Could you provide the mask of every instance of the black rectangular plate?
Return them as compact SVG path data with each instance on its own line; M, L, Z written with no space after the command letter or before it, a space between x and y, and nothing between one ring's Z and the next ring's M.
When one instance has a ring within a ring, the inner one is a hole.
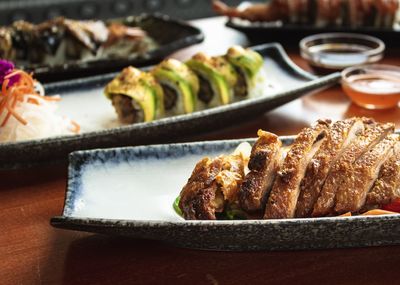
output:
M190 175L195 163L203 157L230 153L240 142L247 141L253 145L255 139L245 140L216 141L139 147L131 147L112 149L74 152L70 156L69 176L64 208L62 216L52 218L51 224L58 228L114 235L122 235L137 238L159 240L183 247L212 250L287 250L356 247L400 244L400 215L336 217L297 219L210 221L186 221L174 211L172 204ZM281 137L283 144L288 145L292 143L294 137Z
M89 61L69 61L62 65L46 66L48 65L34 66L24 66L24 69L29 70L34 72L36 78L41 82L49 82L74 78L80 78L84 76L107 73L117 71L126 66L131 65L139 67L157 63L170 54L178 50L191 45L204 41L204 36L198 28L194 27L183 21L172 19L167 16L159 14L150 15L144 14L139 16L132 16L121 19L111 19L106 22L121 22L129 26L137 26L142 28L152 38L159 44L159 47L146 53L142 56L136 57L117 59L105 59Z
M276 41L283 44L298 45L300 40L307 36L315 34L336 32L355 33L367 34L379 38L392 47L396 47L400 46L400 30L368 27L362 28L338 27L320 27L304 25L284 24L280 24L276 22L252 22L240 20L241 19L232 18L227 21L226 26L244 33L253 44L257 44L265 42Z
M46 162L66 161L68 154L73 151L80 150L158 143L175 141L184 136L214 130L246 120L266 112L311 92L326 88L338 82L340 77L340 72L321 77L316 77L302 70L289 59L281 45L274 43L252 47L264 56L266 74L280 84L280 90L264 96L244 100L237 102L184 115L165 118L151 122L88 131L77 135L55 137L21 142L0 144L0 169L25 167ZM46 95L60 94L63 99L60 103L60 112L63 102L74 100L73 108L63 114L79 122L84 130L85 126L85 118L94 118L93 112L98 112L95 103L111 108L111 104L103 95L103 88L116 74L104 75L62 82L45 85ZM77 105L84 106L89 114L78 120L77 115L83 115L75 110ZM116 120L116 113L111 109L110 117ZM102 111L99 115L102 120L106 113ZM70 112L77 112L75 116Z

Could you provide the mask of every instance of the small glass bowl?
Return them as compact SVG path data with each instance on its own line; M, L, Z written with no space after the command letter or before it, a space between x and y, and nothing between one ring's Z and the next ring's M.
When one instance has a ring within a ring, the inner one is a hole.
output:
M385 109L397 107L400 100L400 67L389 65L373 64L371 65L358 66L347 68L342 71L342 87L344 91L355 104L368 109Z
M301 55L317 73L328 73L341 70L348 67L358 65L370 63L374 63L382 59L385 48L384 42L377 38L361 34L347 33L324 33L307 37L300 41L300 47Z

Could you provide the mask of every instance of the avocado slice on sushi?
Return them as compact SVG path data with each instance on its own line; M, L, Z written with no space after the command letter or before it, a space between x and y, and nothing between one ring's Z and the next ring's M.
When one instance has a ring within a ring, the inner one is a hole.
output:
M213 107L227 104L233 101L234 87L237 82L237 75L234 68L226 58L220 56L216 57L211 57L201 52L194 55L186 64L195 72L199 79L199 92L198 99L206 105L210 107Z
M246 49L240 46L234 46L229 48L226 54L227 59L234 67L238 77L237 83L234 88L234 92L236 97L241 98L246 97L250 94L249 90L255 85L256 78L258 73L263 65L263 57L258 53L250 49Z
M152 73L163 90L164 96L164 107L167 114L185 114L194 112L196 110L197 96L199 89L199 80L195 74L186 64L174 59L166 59L158 65L152 70Z
M150 73L143 72L133 67L127 67L109 83L106 85L104 92L107 98L111 100L121 122L127 124L151 121L159 117L163 114L163 92L161 88L154 78Z
M263 65L264 60L262 56L258 52L251 50L253 49L244 48L240 46L233 46L228 49L226 56L228 60L235 68L237 72L244 75L247 79L252 80L254 79L259 71Z

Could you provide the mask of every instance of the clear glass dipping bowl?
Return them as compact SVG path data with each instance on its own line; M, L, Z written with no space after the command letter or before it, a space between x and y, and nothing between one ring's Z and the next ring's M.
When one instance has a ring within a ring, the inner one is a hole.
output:
M382 59L385 48L384 42L377 38L368 35L349 33L325 33L321 34L318 34L307 37L300 41L300 47L301 55L317 73L324 74L342 70L347 67L364 64L377 62Z
M373 64L347 68L342 71L342 87L344 91L354 103L368 109L385 109L397 107L400 101L400 67L391 65Z

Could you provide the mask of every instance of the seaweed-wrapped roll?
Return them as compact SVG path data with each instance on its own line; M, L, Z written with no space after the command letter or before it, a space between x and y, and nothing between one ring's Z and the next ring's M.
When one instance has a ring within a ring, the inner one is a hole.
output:
M235 87L235 95L241 97L245 97L249 95L249 89L254 86L258 73L263 65L263 57L258 53L250 49L246 49L240 46L234 46L229 48L227 52L226 57L228 60L234 67L237 74L237 83Z
M164 107L167 115L171 114L176 115L194 112L196 110L197 96L199 89L199 82L197 77L186 64L174 59L167 59L162 62L152 70L152 73L159 84L160 84L164 94Z
M201 52L194 55L186 64L195 72L199 79L199 94L198 99L209 107L213 107L227 104L233 101L234 95L234 87L237 81L237 75L232 65L223 57L211 57Z
M153 76L149 73L144 72L132 67L127 67L115 78L107 85L104 92L107 97L111 100L121 122L127 124L143 122L148 122L160 117L163 113L163 92L159 84L155 80Z

